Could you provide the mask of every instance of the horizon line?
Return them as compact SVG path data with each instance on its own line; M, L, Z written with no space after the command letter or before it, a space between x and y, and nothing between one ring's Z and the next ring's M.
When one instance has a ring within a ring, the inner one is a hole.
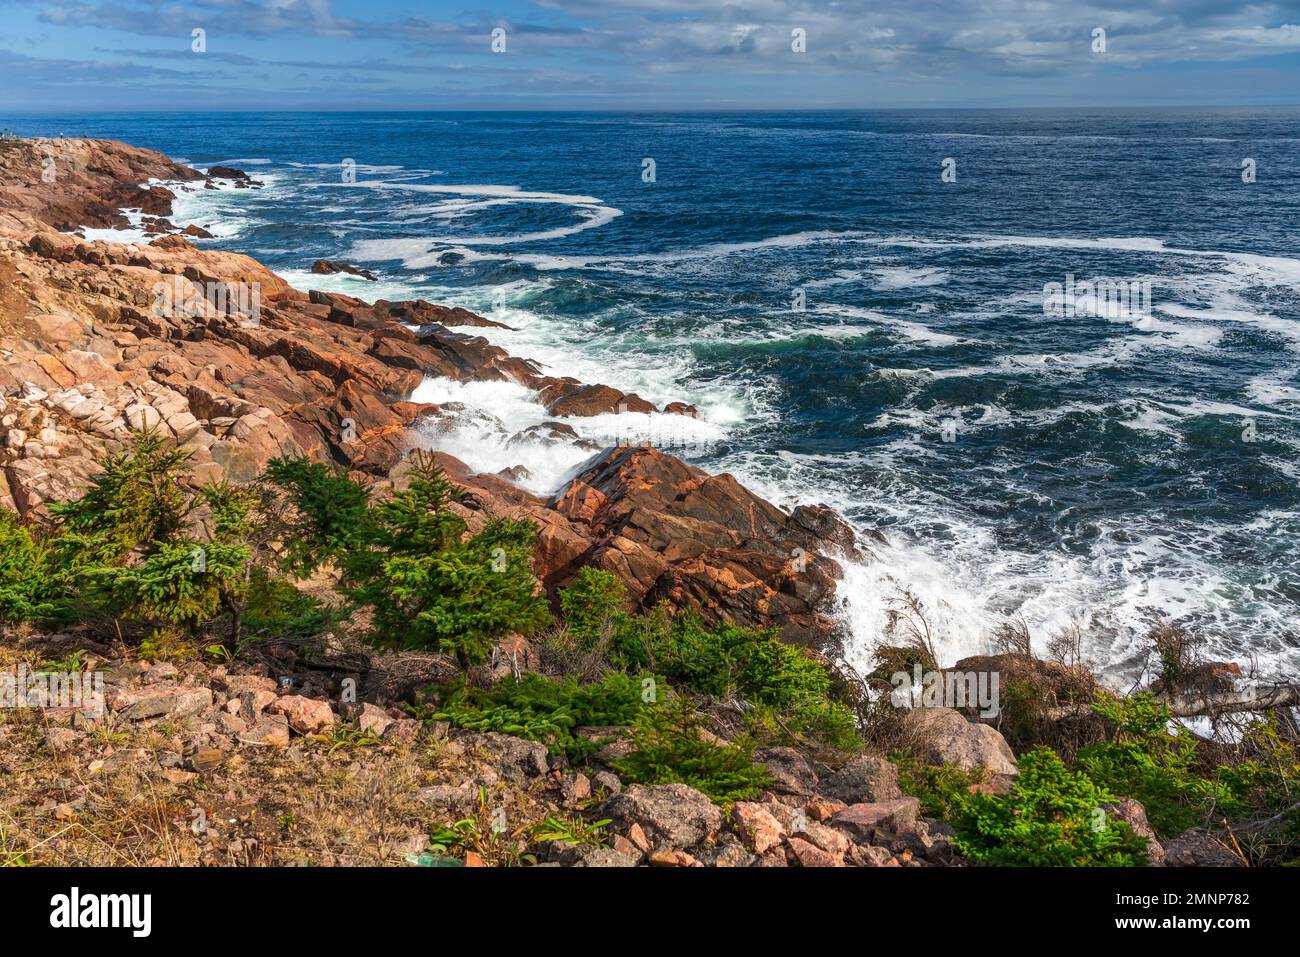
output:
M1091 104L1012 106L926 106L922 105L857 107L733 107L712 109L696 107L632 108L547 108L525 107L456 107L321 109L207 109L180 110L143 108L137 109L112 109L72 108L57 110L17 110L0 108L0 115L30 116L155 114L164 115L278 114L283 115L449 113L517 113L540 114L584 113L593 114L636 114L799 113L853 113L931 111L1032 111L1092 110L1103 111L1174 110L1283 110L1300 108L1300 102L1277 104Z

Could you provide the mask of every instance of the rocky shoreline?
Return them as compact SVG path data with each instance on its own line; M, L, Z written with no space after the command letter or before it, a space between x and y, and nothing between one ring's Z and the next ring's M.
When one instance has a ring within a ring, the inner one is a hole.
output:
M102 629L32 627L38 616L19 617L0 634L0 682L73 673L103 690L98 709L31 697L0 712L0 864L129 865L195 864L915 867L1007 862L940 813L958 801L998 800L1016 791L1022 764L1031 786L1056 781L1089 831L1051 862L1238 866L1242 847L1198 823L1161 842L1137 799L1111 798L1035 747L1045 740L1071 754L1108 740L1130 715L1103 719L1089 711L1097 682L1080 664L1037 661L1027 635L1010 634L1007 653L955 665L1013 681L1015 713L1001 730L950 707L889 705L889 673L941 673L927 640L887 649L867 694L834 668L840 637L832 611L844 561L869 560L870 543L824 505L779 509L726 475L711 475L653 447L602 448L549 498L520 487L516 469L484 475L442 452L432 458L459 493L446 507L469 537L508 517L536 528L530 583L563 621L548 645L514 633L501 638L477 674L442 652L377 650L347 627L165 655ZM465 330L495 324L463 309L296 290L249 256L196 248L170 220L175 195L158 181L257 188L239 169L190 170L156 153L105 140L0 140L0 503L23 529L45 526L146 429L187 453L188 485L253 482L273 460L304 458L331 466L381 497L420 483L422 433L453 423L459 408L410 400L425 379L515 383L533 392L555 420L530 429L529 441L565 443L577 437L565 420L620 411L695 415L683 402L661 408L610 386L554 377ZM681 727L575 720L567 705L554 705L567 747L549 747L516 710L459 695L543 675L547 695L587 693L596 674L621 679L624 697L646 674L610 656L616 630L669 649L676 614L716 629L683 625L687 672L740 666L717 650L732 640L755 646L750 701L694 672L663 694L696 710ZM634 783L629 756L675 746L744 798L715 799L686 783ZM858 724L847 736L792 731L767 694L777 688L805 706L812 686L820 720L842 714ZM597 621L595 649L578 647L594 572L603 574L625 605ZM161 234L147 244L89 241L74 232L136 223ZM305 576L304 591L337 596L338 580ZM768 740L750 740L750 720L770 723ZM1230 684L1235 678L1208 666L1202 677ZM1020 815L990 802L983 817ZM352 267L322 261L312 271L327 274Z
M165 221L175 196L156 180L212 183L212 178L152 152L102 140L22 140L0 143L0 385L4 401L1 504L26 517L39 515L45 500L66 498L85 483L99 457L121 444L132 428L160 427L191 452L197 480L253 478L275 455L300 454L339 464L383 482L401 482L404 455L418 443L417 431L448 417L438 406L407 401L425 377L517 383L533 391L557 422L546 424L547 435L564 442L567 418L627 411L694 415L692 406L673 402L663 409L612 387L545 375L538 367L459 329L493 324L465 310L416 301L366 303L346 295L297 291L249 256L196 248L175 232L144 244L88 242L66 232L75 228L121 228L129 223L121 209L141 209ZM478 474L444 453L438 458L457 483L470 490L464 509L472 530L490 513L530 518L540 525L537 573L551 594L587 563L609 569L624 581L638 606L697 607L710 619L756 625L777 624L786 639L824 649L837 638L830 610L840 569L835 556L858 557L855 532L828 509L812 505L786 513L745 489L729 475L712 476L654 448L607 448L549 500L530 493L501 474ZM215 170L238 183L250 182L236 170ZM247 314L256 298L257 323Z

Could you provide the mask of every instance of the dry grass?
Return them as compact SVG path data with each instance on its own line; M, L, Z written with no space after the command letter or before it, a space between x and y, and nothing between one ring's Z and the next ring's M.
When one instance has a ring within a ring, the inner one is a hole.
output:
M102 866L230 865L401 866L409 854L424 849L429 832L464 817L478 796L461 784L486 778L480 757L436 741L407 747L344 732L295 740L289 749L246 747L228 755L222 766L202 774L161 767L159 759L180 751L186 727L105 724L79 735L70 749L62 750L57 742L71 737L65 725L44 718L38 709L0 712L0 865ZM497 780L486 788L493 807L503 807L513 822L540 821L555 808L528 790ZM449 798L437 803L421 802L415 792L433 785L445 785Z

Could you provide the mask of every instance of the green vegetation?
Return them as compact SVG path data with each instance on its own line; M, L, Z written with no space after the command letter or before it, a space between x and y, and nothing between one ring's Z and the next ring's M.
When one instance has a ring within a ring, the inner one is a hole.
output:
M755 797L767 782L766 772L751 759L754 742L793 739L847 750L859 746L855 715L844 702L838 701L830 669L806 650L780 642L774 630L742 628L726 622L712 627L691 613L670 614L662 607L642 616L626 613L623 584L608 571L585 566L558 598L571 651L606 672L600 680L583 684L571 677L559 681L536 675L504 680L489 690L456 686L435 691L441 703L431 715L469 729L501 732L540 741L580 763L608 742L574 736L576 727L632 725L633 752L618 761L615 770L629 783L687 783L722 803ZM693 700L745 700L747 736L738 744L718 744L704 730L706 720Z
M1266 813L1295 804L1300 785L1300 761L1294 745L1282 736L1275 716L1250 723L1237 750L1240 758L1236 763L1211 765L1201 756L1196 739L1181 727L1173 734L1166 730L1171 720L1167 709L1147 693L1125 698L1099 696L1093 708L1115 728L1113 740L1080 751L1078 767L1101 787L1142 801L1153 829L1159 837L1171 837L1189 828Z
M147 628L172 627L191 637L220 620L227 622L226 638L232 645L239 642L242 612L252 569L253 552L248 543L256 500L250 491L223 484L191 490L182 483L188 453L170 446L155 432L138 433L129 452L107 457L84 496L73 502L49 504L54 526L39 533L23 527L10 512L0 518L0 616L10 621L65 622L101 616Z
M656 784L684 783L702 792L716 802L727 805L735 801L753 799L771 782L766 769L754 763L751 748L743 741L730 744L711 739L704 726L704 720L685 697L677 697L654 707L647 708L637 717L633 730L634 751L612 764L620 777L627 783Z
M600 682L582 685L572 678L557 680L530 673L520 679L506 678L490 689L455 687L442 690L442 703L431 716L473 730L498 732L541 742L575 761L583 760L609 740L589 740L573 735L576 728L586 726L618 726L631 724L643 705L641 681L619 672L613 672Z
M1093 708L1116 727L1114 740L1084 749L1078 756L1077 766L1091 779L1109 790L1140 800L1146 809L1148 820L1159 837L1172 836L1203 822L1204 812L1215 797L1216 788L1213 782L1196 775L1197 751L1196 742L1189 733L1180 728L1173 735L1165 731L1169 721L1168 711L1147 693L1128 698L1118 698L1099 694Z
M746 743L731 745L714 741L705 729L706 719L683 694L660 702L656 691L663 683L651 676L635 677L612 671L602 681L581 685L572 678L554 679L531 673L520 679L506 678L490 689L456 687L439 690L443 700L428 715L472 730L498 732L541 742L575 763L583 763L615 737L583 737L574 733L579 727L631 727L632 752L613 764L625 783L687 783L722 803L754 797L767 783L766 771L752 761L752 748Z
M536 530L530 522L490 516L470 527L457 490L425 454L412 456L406 486L382 495L350 475L302 458L275 460L254 484L196 486L189 480L186 452L149 432L137 434L126 451L107 457L81 499L49 505L50 521L38 526L0 509L0 622L64 627L74 623L100 638L134 641L143 657L164 659L205 653L230 663L255 640L309 641L340 625L378 646L444 652L462 667L457 681L430 690L420 716L539 741L577 767L592 764L601 748L622 738L629 747L600 757L628 783L686 783L723 805L757 797L771 781L752 753L758 745L794 745L830 763L869 742L878 754L908 746L888 694L893 672L935 668L935 643L920 600L907 594L889 609L894 644L879 649L867 696L817 653L781 642L776 631L708 620L665 606L634 613L621 580L606 570L587 566L556 596L557 622L531 567ZM1015 673L1003 684L1003 732L1020 753L1020 773L1006 794L990 794L981 775L895 753L901 787L956 830L955 847L972 862L994 865L1130 866L1147 863L1147 843L1101 807L1122 796L1140 801L1157 836L1165 840L1195 826L1231 834L1234 846L1254 863L1286 863L1300 846L1300 767L1293 726L1274 714L1239 725L1237 744L1212 744L1171 723L1168 710L1149 694L1120 697L1101 692L1079 661L1079 630L1061 640L1056 663L1035 660L1027 626L1022 622L995 635ZM433 833L434 852L476 852L491 862L518 863L530 841L603 842L605 823L561 816L505 831L481 792L477 813ZM1208 689L1216 678L1183 631L1166 624L1152 630L1158 676L1166 688ZM542 670L486 684L484 664L503 637L540 635ZM378 739L345 726L320 739L329 751L381 745ZM75 651L51 669L76 670L83 666ZM0 837L0 863L21 861ZM620 729L606 734L577 733L591 727ZM1066 705L1075 707L1068 722L1055 716ZM339 595L332 604L312 593Z
M288 555L289 566L302 573L333 561L342 573L342 590L353 607L367 608L373 617L372 642L386 646L436 650L453 654L464 667L484 661L497 638L512 632L529 634L550 620L545 598L537 592L531 561L535 531L530 522L493 518L478 534L468 535L465 520L449 508L456 493L429 456L416 454L408 487L377 503L352 479L332 474L325 465L300 459L271 462L267 479L288 495L298 515Z
M322 465L301 459L273 461L263 481L242 488L224 484L195 488L187 485L187 454L153 432L137 433L128 452L107 457L81 499L50 505L52 526L37 531L10 513L0 513L0 619L11 622L104 622L107 634L136 633L159 658L192 652L214 634L227 655L237 652L243 635L301 640L321 633L355 610L366 609L373 624L371 640L396 647L430 648L453 654L465 666L482 661L497 638L511 632L530 633L550 618L530 568L534 528L526 522L495 518L477 535L467 535L464 521L449 508L455 492L429 460L417 458L409 487L375 503L367 487ZM340 570L344 606L332 607L298 589L293 580L331 564Z
M969 771L953 765L930 765L917 760L907 753L899 753L890 757L897 767L900 788L904 793L919 799L921 814L949 821L958 814L965 801L969 800L971 787L983 783L985 775L981 770Z
M0 621L57 621L64 609L59 601L59 590L54 580L50 549L34 529L23 524L15 513L0 509Z
M1107 814L1101 806L1114 799L1080 772L1071 772L1051 749L1039 748L1020 756L1019 771L1008 795L990 795L978 792L958 801L953 821L958 831L953 845L967 858L978 863L1007 866L1140 866L1146 862L1146 840L1136 835L1128 824Z
M859 746L854 712L837 697L831 670L805 649L781 642L774 629L743 628L727 622L709 627L697 616L686 611L672 616L661 608L641 617L624 612L624 585L608 571L586 566L560 595L560 604L570 634L583 650L600 652L609 666L626 670L648 670L664 677L672 684L715 699L744 699L751 707L751 729L757 736L806 735L825 744L847 750Z

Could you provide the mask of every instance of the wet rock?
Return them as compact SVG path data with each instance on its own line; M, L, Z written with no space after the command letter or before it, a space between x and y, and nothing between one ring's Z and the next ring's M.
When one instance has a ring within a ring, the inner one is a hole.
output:
M373 272L344 263L333 262L324 260L315 260L312 265L310 271L315 274L327 275L340 273L352 275L371 281L377 281L378 277Z

